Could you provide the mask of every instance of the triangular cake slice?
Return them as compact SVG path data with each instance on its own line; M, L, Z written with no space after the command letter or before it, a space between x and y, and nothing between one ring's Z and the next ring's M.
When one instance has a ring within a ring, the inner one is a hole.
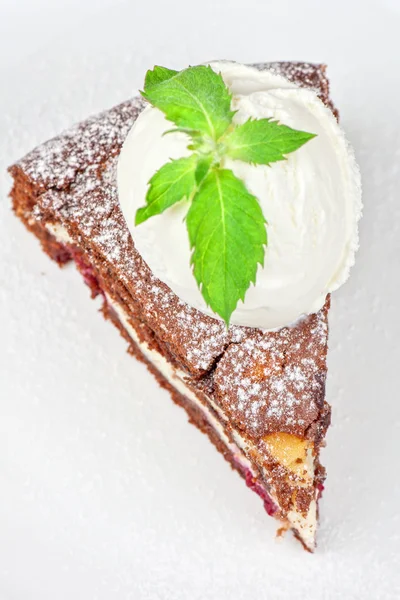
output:
M330 419L330 407L325 401L326 364L329 299L319 312L304 319L297 326L266 334L256 329L233 326L227 332L223 323L201 313L185 304L164 284L155 278L136 250L118 204L116 181L116 164L121 147L128 132L144 105L143 100L136 98L86 121L39 147L9 169L15 181L11 194L15 212L40 240L45 251L61 265L73 259L95 296L101 294L104 301L103 312L119 329L129 343L132 354L145 362L160 384L171 392L173 399L187 411L190 421L207 434L216 447L245 480L248 486L260 495L268 512L279 520L282 528L291 528L307 550L314 550L319 498L323 488L324 470L319 461L319 454ZM314 88L324 103L333 109L328 96L328 83L323 66L299 63L258 64L259 69L269 69L282 74L299 85Z

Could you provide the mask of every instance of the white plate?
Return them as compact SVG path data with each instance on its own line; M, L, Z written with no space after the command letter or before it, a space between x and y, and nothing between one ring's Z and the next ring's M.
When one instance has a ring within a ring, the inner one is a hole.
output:
M0 135L1 153L0 262L0 598L5 600L136 599L292 599L399 599L399 465L400 405L397 380L400 367L399 270L400 244L399 2L319 2L310 0L278 2L201 0L196 6L187 2L42 1L3 0L0 9ZM125 353L125 344L114 328L104 322L74 269L59 270L40 250L37 242L12 215L6 198L11 180L3 174L6 166L39 143L73 122L126 98L143 82L144 71L155 63L176 67L221 57L245 61L292 59L328 62L333 97L341 111L343 123L354 146L363 172L365 213L361 226L361 250L350 282L332 298L328 396L333 406L333 424L323 458L328 470L317 553L309 556L289 536L282 544L274 541L275 522L265 515L262 504L173 403L142 366Z

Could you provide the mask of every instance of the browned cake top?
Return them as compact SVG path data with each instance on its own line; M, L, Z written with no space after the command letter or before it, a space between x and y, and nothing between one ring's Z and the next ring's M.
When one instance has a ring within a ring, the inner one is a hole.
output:
M217 398L231 418L252 436L258 436L270 431L283 431L303 435L319 417L324 397L327 337L327 306L316 315L309 316L292 328L285 328L275 333L266 333L250 328L231 326L227 332L223 322L207 316L192 308L182 301L164 284L155 278L136 250L119 207L116 183L116 166L118 154L129 130L146 103L140 98L135 98L80 124L37 148L11 168L12 175L25 177L39 197L34 216L43 221L62 224L74 240L88 252L94 262L100 262L123 283L138 309L140 316L168 348L185 370L193 376L200 377L215 367L214 381ZM281 73L299 85L315 89L323 101L330 106L328 85L323 66L299 63L274 63L257 66Z
M264 333L256 331L248 335L242 343L230 345L219 362L214 378L216 392L220 402L233 421L255 437L259 437L268 433L283 431L303 437L311 423L317 420L323 407L325 392L327 341L328 332L327 317L329 306L328 302L320 312L308 317L296 327L284 328L276 332Z

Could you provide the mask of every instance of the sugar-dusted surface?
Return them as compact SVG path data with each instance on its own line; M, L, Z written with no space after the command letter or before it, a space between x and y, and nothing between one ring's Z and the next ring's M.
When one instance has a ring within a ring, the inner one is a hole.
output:
M86 245L90 242L99 248L103 259L116 269L132 294L145 309L151 327L173 347L173 351L189 370L199 374L209 369L231 341L238 342L246 333L244 328L232 327L228 334L223 323L204 316L184 304L165 286L153 277L147 266L136 252L119 208L115 178L116 160L126 135L144 104L142 98L135 98L87 120L35 149L19 162L14 171L20 170L29 177L31 183L40 191L50 190L40 199L39 206L46 220L52 217L67 227L73 236L82 236ZM322 66L305 63L273 63L272 69L300 85L309 86L316 90L324 102L329 104L329 85ZM36 214L39 219L42 213L37 209ZM266 63L258 68L270 68Z
M309 432L309 438L318 438L318 431L309 427L319 419L324 404L326 372L326 359L328 326L327 321L328 305L318 313L308 318L301 327L285 328L275 333L265 334L256 332L241 343L231 345L224 354L218 365L215 377L216 393L222 405L233 421L256 436L261 437L271 432L284 431L303 437Z
M58 190L66 189L76 178L77 174L83 171L89 166L99 165L111 155L117 154L125 138L137 115L143 109L144 101L139 97L134 100L123 103L115 108L90 118L72 127L65 132L32 150L21 163L21 167L34 182L38 186L43 190L54 188ZM90 186L91 179L87 179L87 192L91 191Z
M68 600L84 596L89 600L165 599L186 600L189 591L194 599L242 600L272 598L279 600L396 600L399 596L399 487L389 473L397 471L400 438L397 387L400 325L398 311L399 202L398 35L400 19L398 0L323 3L311 0L264 3L254 0L229 5L203 0L195 28L186 3L175 2L172 19L170 3L80 2L7 2L1 3L0 71L1 189L0 216L1 247L0 444L0 596L8 600ZM361 227L361 249L350 282L333 297L331 313L328 394L333 406L333 423L324 455L330 476L324 493L318 553L311 557L287 540L282 545L273 543L274 521L268 522L260 502L226 466L206 439L186 424L185 417L155 385L144 369L124 353L124 345L114 330L99 317L80 278L72 268L62 272L41 253L37 243L8 211L6 166L42 141L86 116L118 103L142 84L143 72L152 63L178 67L221 56L248 62L286 57L326 62L342 121L355 148L364 176L365 215ZM15 18L4 12L8 3ZM37 19L38 5L45 8Z
M326 431L328 408L323 406L325 390L327 335L327 308L316 316L307 317L295 327L282 330L279 334L257 333L253 329L234 326L227 332L222 322L206 316L185 304L165 285L155 278L136 250L119 207L116 180L116 169L118 154L127 133L143 106L141 98L136 98L86 121L35 149L10 169L17 177L22 173L40 196L34 214L40 223L55 222L66 228L73 240L87 251L100 270L112 273L111 280L120 280L126 285L128 309L148 326L168 348L176 360L192 375L202 375L216 365L215 375L217 396L226 411L247 435L256 438L276 430L312 437L318 442ZM274 63L272 69L285 75L300 85L311 86L316 89L324 102L329 103L329 86L323 65ZM274 374L261 366L264 360L270 361ZM257 372L255 377L246 374L251 368L250 361ZM251 382L250 389L245 391L242 380ZM295 373L301 379L300 386L293 378ZM265 63L258 68L268 69L269 65ZM261 389L256 399L256 388ZM324 335L317 334L322 327Z
M227 335L224 324L208 317L203 317L178 299L165 285L154 277L135 249L118 204L116 181L116 170L117 156L103 165L100 175L98 164L90 165L83 173L78 175L77 180L67 191L51 190L42 196L36 211L38 218L50 219L54 218L71 231L76 226L82 239L82 243L92 245L111 268L115 269L131 293L138 301L146 317L162 339L168 336L168 341L173 344L177 354L186 366L198 374L209 369L216 357L221 354L230 340L240 340L242 336L239 328L232 327L231 332Z

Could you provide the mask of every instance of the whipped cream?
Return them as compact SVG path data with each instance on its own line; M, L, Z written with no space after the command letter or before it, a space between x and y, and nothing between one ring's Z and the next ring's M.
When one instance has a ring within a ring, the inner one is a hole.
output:
M360 174L353 153L333 115L312 90L300 88L281 76L237 63L213 62L211 68L220 73L233 94L233 107L237 112L234 119L239 124L249 119L271 117L293 128L317 134L314 138L289 156L287 160L267 166L253 166L243 162L225 159L222 166L230 169L243 180L249 191L258 198L267 222L268 245L266 249L264 267L258 268L256 284L247 291L244 303L240 302L231 319L231 323L271 330L292 324L301 317L318 311L324 304L327 294L339 288L347 279L358 247L358 222L362 210ZM135 210L144 205L149 179L167 160L189 155L187 135L180 133L171 133L163 137L163 133L172 127L158 108L147 107L139 116L128 135L121 151L118 166L118 189L120 205L137 248L157 278L166 283L181 299L202 312L217 317L206 304L198 288L190 267L190 248L184 219L189 205L185 201L135 227Z

